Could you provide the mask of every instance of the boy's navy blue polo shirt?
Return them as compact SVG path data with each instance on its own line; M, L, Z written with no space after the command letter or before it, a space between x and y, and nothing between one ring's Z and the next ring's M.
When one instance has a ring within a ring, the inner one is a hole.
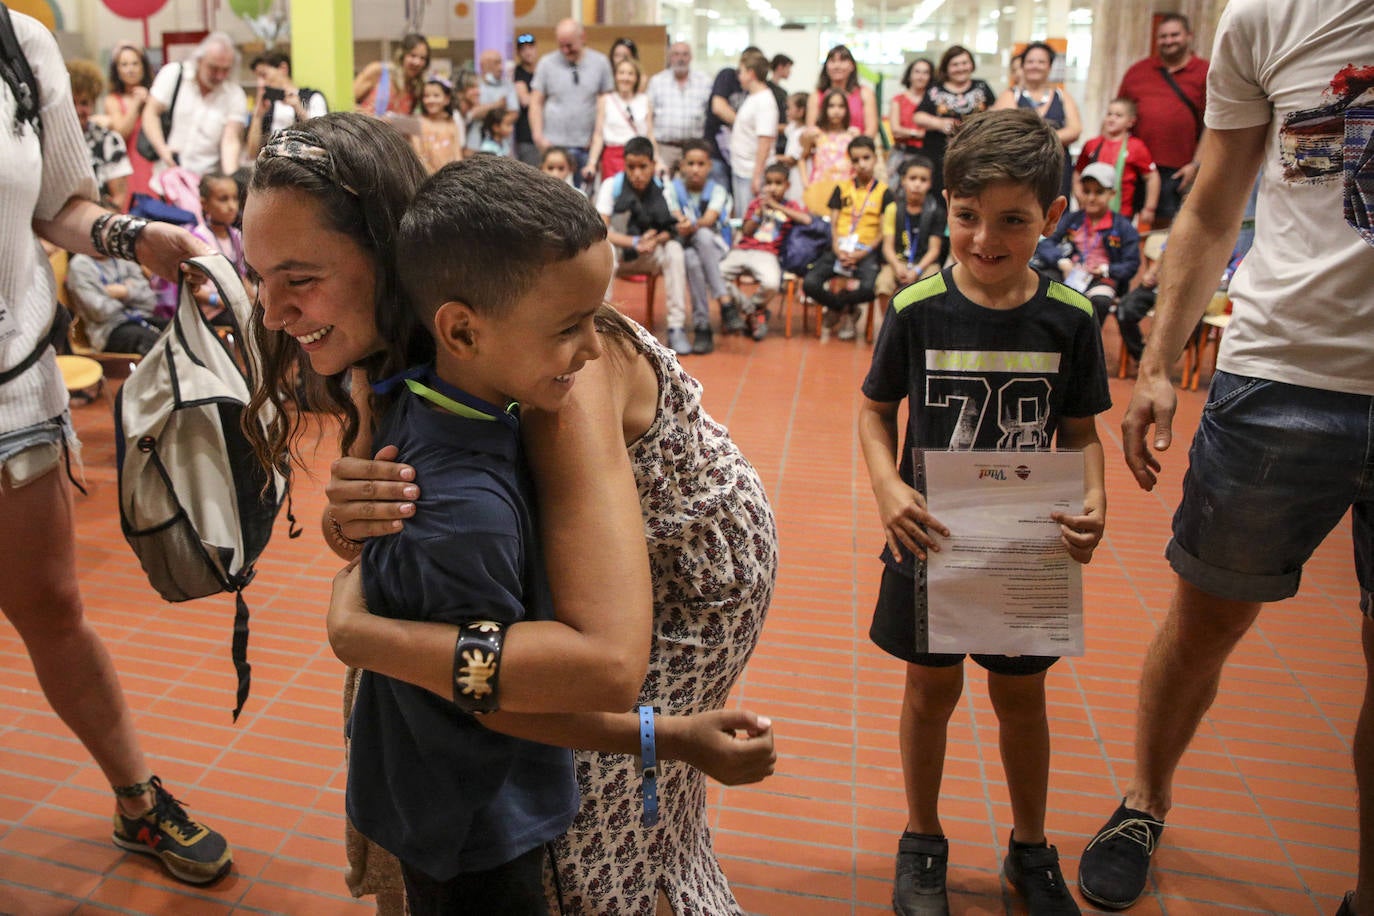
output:
M347 793L347 813L361 832L413 867L442 882L460 873L488 870L564 833L571 823L578 804L571 752L491 732L447 700L419 687L365 671L350 722L351 749ZM362 553L363 588L369 611L386 617L454 623L480 618L506 623L554 617L536 530L533 494L520 454L518 422L491 405L449 387L443 392L473 410L468 417L435 408L416 394L403 391L380 427L374 446L397 445L402 460L414 467L422 494L415 513L398 534L369 539Z

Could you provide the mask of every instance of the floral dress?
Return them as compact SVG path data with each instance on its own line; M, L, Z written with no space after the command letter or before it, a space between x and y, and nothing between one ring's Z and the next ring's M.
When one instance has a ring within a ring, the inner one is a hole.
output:
M701 386L649 332L639 329L636 347L650 361L659 380L659 403L651 428L629 449L641 502L654 590L654 641L639 704L657 706L667 715L721 709L759 639L775 581L778 555L774 518L759 476L721 427L700 406ZM678 916L729 916L742 913L716 860L707 821L705 775L677 760L659 767L659 822L651 829L641 826L642 800L638 756L576 752L581 808L572 828L555 843L557 885L546 868L546 883L554 913L560 893L565 916L653 916L660 888Z

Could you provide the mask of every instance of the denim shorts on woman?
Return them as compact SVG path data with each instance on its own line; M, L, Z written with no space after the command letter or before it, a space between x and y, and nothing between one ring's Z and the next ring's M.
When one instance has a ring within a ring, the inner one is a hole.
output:
M60 464L65 443L77 445L69 415L65 415L24 428L0 434L0 479L6 488L16 489L34 481Z
M1374 397L1322 390L1217 371L1190 452L1190 462L1166 555L1174 570L1186 581L1207 593L1235 601L1264 602L1286 599L1297 593L1303 564L1346 514L1351 510L1356 572L1361 589L1361 610L1374 616L1374 528Z

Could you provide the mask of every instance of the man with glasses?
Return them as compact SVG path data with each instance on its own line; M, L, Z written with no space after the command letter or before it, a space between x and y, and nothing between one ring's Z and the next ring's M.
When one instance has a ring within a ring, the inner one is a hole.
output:
M535 37L530 33L522 33L516 37L517 61L513 74L513 81L520 108L520 114L516 124L514 133L516 157L529 165L539 167L541 158L540 150L534 143L529 122L529 108L531 100L531 87L538 58Z
M595 123L597 96L612 91L614 84L609 60L604 54L586 47L583 26L571 19L563 19L554 30L559 51L545 54L538 62L532 83L529 116L532 138L540 152L553 145L566 148L572 160L574 180L580 183Z
M186 63L170 63L163 67L153 82L142 116L142 129L159 158L155 172L178 164L198 175L213 171L231 174L238 168L244 137L244 116L248 109L246 95L234 79L239 63L238 53L231 38L223 32L212 32L204 38ZM169 109L172 113L170 130L165 137L160 116Z
M685 142L703 139L707 105L711 96L712 80L706 73L691 68L692 56L691 46L685 42L675 42L668 48L668 68L649 79L647 91L654 115L655 131L660 160L665 171L671 175L682 156Z

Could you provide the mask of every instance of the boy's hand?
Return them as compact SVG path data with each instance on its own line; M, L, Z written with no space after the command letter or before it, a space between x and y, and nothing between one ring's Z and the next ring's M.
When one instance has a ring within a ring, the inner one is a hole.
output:
M652 254L659 244L658 233L652 230L641 235L638 243L635 247L640 254L647 255Z
M1061 274L1067 276L1073 269L1073 263L1071 259L1067 258L1060 258L1056 265Z
M697 226L689 217L685 215L680 216L677 225L677 229L679 236L688 237L696 230Z
M389 445L377 452L373 460L343 456L332 463L326 491L329 512L345 535L354 540L395 533L401 529L404 519L413 516L420 491L414 482L415 472L410 466L397 462L398 449Z
M1064 512L1053 512L1050 517L1060 524L1061 532L1061 540L1072 559L1082 564L1088 564L1104 533L1105 519L1100 507L1090 502L1085 502L1083 515L1070 515Z
M950 535L948 529L930 514L920 493L900 480L875 494L887 544L897 559L901 561L903 546L920 560L926 560L926 549L937 552L942 549L928 532L935 531L947 539Z
M326 618L326 628L331 647L338 658L346 664L351 664L348 647L352 636L352 626L370 613L367 609L361 582L360 559L354 559L334 576L331 598Z
M684 716L665 716L659 718L660 733L667 739L665 750L673 751L672 756L694 767L724 785L739 785L758 782L772 774L776 763L773 734L770 719L745 710L729 709Z
M902 265L897 268L896 274L898 282L903 285L907 285L913 283L917 278L917 273L914 267L907 265Z
M105 285L105 291L108 296L114 299L122 301L128 298L129 292L128 287L122 283L111 283Z

